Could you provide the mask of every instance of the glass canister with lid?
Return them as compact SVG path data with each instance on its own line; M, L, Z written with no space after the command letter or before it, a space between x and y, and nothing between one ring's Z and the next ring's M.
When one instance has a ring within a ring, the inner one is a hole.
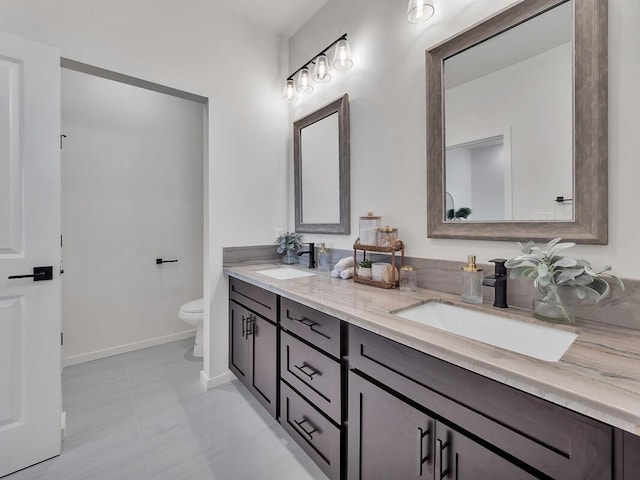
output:
M398 229L394 227L384 226L386 227L379 227L377 230L377 246L384 247L391 247L395 242L398 238Z
M415 292L417 289L417 278L416 271L415 267L406 265L400 268L399 277L399 289L402 291L411 292Z
M365 245L377 245L377 230L380 225L381 221L381 216L374 216L372 212L368 212L366 216L359 217L359 230L360 244Z

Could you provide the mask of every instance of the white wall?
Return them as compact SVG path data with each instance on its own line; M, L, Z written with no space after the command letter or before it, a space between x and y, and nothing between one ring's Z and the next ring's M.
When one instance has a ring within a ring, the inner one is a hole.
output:
M437 2L435 16L425 24L411 25L405 19L406 2L390 2L386 0L331 0L290 40L290 70L297 68L312 55L343 33L348 33L354 58L354 68L344 73L340 73L328 84L318 87L310 97L303 99L291 110L291 119L298 118L346 92L350 95L351 148L352 236L304 235L305 241L326 241L333 247L349 249L357 236L359 216L370 210L383 216L383 223L399 227L399 236L407 243L407 255L463 261L470 252L476 254L480 263L496 257L508 257L519 253L514 242L471 241L427 238L426 227L425 50L515 2L508 0L451 0ZM640 93L637 88L637 80L640 76L640 3L628 0L609 0L609 246L579 245L572 250L574 255L587 257L597 268L611 262L616 273L628 278L640 278L636 262L628 261L637 257L637 246L640 241L640 224L631 210L638 200L637 180L640 176L640 163L637 158L640 142L637 132L637 113L640 109ZM293 201L288 204L293 219Z
M234 13L209 0L137 0L133 2L126 0L0 0L0 30L59 47L64 57L208 97L210 102L208 110L209 130L206 140L210 164L204 175L209 184L208 213L205 222L205 241L211 253L205 260L205 291L211 298L211 329L205 328L205 351L211 350L210 358L205 358L204 375L211 378L228 372L228 345L227 283L222 273L222 246L266 244L273 241L275 228L286 225L286 194L287 110L280 97L284 78L286 50L278 37L237 17Z
M203 296L203 191L204 105L168 95L69 70L61 69L62 130L66 136L62 158L62 230L64 238L63 260L65 271L63 279L63 328L65 335L64 364L73 364L180 337L193 331L193 327L179 320L176 313L182 304ZM176 259L180 262L157 266L155 258Z

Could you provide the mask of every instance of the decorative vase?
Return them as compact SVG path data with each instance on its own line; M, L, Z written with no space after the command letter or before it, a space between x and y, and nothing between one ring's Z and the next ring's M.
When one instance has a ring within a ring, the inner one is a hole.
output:
M539 319L556 323L575 323L576 304L575 289L569 286L547 286L540 296L533 299L533 316Z
M285 254L283 257L283 263L286 264L292 264L297 263L296 252L296 251L291 249L287 249Z

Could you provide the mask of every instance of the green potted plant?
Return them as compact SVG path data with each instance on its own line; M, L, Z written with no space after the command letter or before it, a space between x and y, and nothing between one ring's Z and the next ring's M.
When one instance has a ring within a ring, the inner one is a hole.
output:
M301 237L298 233L292 232L285 232L276 239L276 243L280 243L276 252L280 254L285 253L282 263L289 264L297 263L296 255L298 251L302 246Z
M371 279L372 277L372 262L369 260L362 260L359 264L358 272L358 276L361 277Z
M545 320L563 323L573 323L575 319L575 312L576 300L585 300L597 303L610 294L610 286L607 278L613 280L624 289L624 284L619 278L607 272L611 272L611 266L606 266L603 270L598 272L594 271L590 263L582 259L576 259L560 254L576 244L572 242L560 243L562 238L557 238L547 243L544 248L539 248L531 241L524 245L518 243L522 254L507 261L504 265L511 270L510 278L526 278L532 280L540 295L533 300L533 316Z

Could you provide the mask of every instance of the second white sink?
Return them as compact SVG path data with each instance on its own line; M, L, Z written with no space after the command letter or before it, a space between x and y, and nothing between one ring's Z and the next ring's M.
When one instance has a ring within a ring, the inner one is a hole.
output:
M577 337L575 333L511 319L486 313L433 301L395 313L395 315L455 334L538 359L551 362L558 362Z
M257 273L276 279L281 280L285 280L311 276L315 275L315 273L297 269L285 267L280 267L269 269L255 271Z

